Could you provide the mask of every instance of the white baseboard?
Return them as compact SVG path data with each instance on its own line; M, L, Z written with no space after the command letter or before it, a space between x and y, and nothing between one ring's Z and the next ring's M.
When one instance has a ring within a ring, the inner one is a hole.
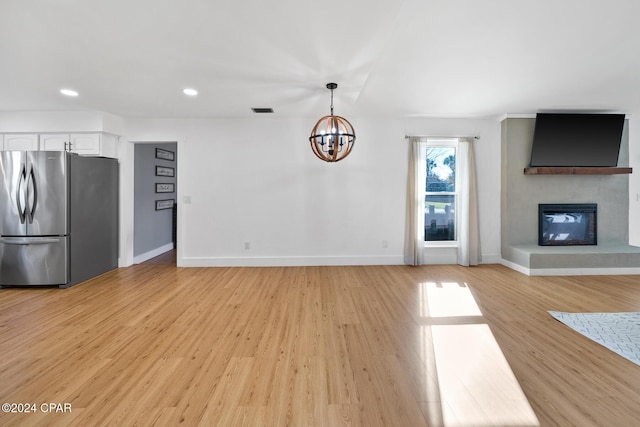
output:
M182 267L266 267L305 266L337 266L360 265L400 265L404 264L404 260L402 256L356 256L330 257L318 256L316 257L182 257L177 260L177 266Z
M163 246L152 250L134 257L133 264L139 264L162 254L173 249L174 246L172 242L168 244Z
M178 257L176 266L183 267L238 267L301 266L338 266L361 265L404 265L404 259L402 255L391 255L389 256L318 256L296 257L292 256L276 257ZM457 254L430 254L427 258L427 264L435 265L440 264L457 264ZM501 260L500 256L483 255L481 264L500 264Z
M504 259L501 259L500 264L526 275L530 276L531 274L530 275L531 270L528 268L512 262Z

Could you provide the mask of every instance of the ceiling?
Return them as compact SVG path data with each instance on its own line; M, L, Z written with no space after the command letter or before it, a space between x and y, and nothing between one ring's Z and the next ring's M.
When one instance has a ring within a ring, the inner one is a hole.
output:
M335 113L341 115L471 117L558 110L580 110L633 113L640 110L640 3L636 0L526 0L247 0L0 0L0 111L98 110L126 117L252 117L251 107L273 107L276 117L317 116L328 112L330 94L325 83L336 82ZM79 91L79 96L71 99L58 93L63 87ZM187 97L181 92L186 86L199 90L197 97Z

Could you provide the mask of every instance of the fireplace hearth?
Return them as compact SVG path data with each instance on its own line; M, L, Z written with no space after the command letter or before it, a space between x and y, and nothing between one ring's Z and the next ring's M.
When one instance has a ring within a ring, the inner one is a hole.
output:
M539 204L539 232L538 245L543 246L597 245L597 204Z

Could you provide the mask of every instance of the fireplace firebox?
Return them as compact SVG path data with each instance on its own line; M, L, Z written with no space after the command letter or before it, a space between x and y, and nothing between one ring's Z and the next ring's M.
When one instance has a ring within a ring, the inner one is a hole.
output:
M597 245L597 204L539 204L539 222L538 245L543 246L595 245Z

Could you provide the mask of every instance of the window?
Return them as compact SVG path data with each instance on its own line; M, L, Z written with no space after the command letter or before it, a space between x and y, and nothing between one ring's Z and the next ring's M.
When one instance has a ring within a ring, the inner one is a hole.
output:
M456 158L457 140L428 140L426 148L426 174L424 220L424 236L425 244L435 246L447 242L457 242L456 229L456 204L458 196L456 178Z
M446 138L432 138L415 136L411 138L408 169L405 254L405 262L410 265L418 265L427 264L430 256L442 257L456 254L458 263L465 266L479 264L479 242L478 207L476 193L475 172L472 137Z

